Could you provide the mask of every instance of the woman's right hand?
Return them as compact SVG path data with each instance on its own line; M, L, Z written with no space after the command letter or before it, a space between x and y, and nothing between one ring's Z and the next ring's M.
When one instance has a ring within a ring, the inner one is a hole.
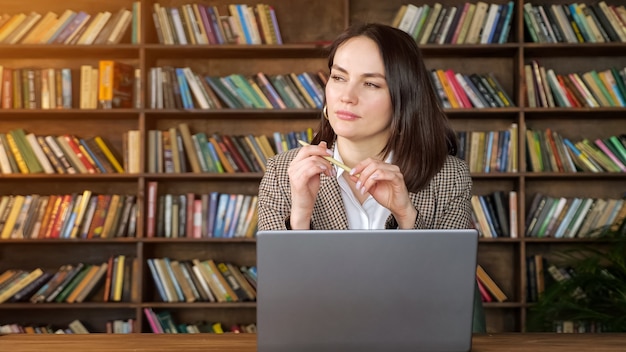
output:
M323 156L332 156L332 152L327 147L327 143L323 141L316 145L308 145L301 148L290 164L288 172L290 183L292 202L291 208L290 223L292 229L309 229L313 208L320 186L320 175L324 174L330 177L334 177L334 169L329 161L325 160Z

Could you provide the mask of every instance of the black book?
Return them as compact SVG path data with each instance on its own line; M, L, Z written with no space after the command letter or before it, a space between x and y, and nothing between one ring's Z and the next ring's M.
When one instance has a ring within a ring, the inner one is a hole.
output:
M442 24L444 21L446 17L446 15L449 15L449 9L445 8L442 8L431 33L427 42L429 44L436 43L436 38L440 31Z
M479 75L476 74L472 74L468 76L472 82L476 87L480 93L480 97L481 96L488 102L488 106L491 107L499 107L499 105L495 99L487 89L481 79Z
M588 4L587 7L591 10L590 13L593 18L597 20L598 23L600 23L599 29L606 34L610 41L615 42L619 42L621 41L619 36L604 13L601 9L598 4Z

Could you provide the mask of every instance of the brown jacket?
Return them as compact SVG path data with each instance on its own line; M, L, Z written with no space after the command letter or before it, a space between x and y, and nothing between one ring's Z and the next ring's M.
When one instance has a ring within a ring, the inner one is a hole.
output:
M464 161L449 155L442 168L426 187L417 193L409 193L410 199L418 211L415 228L422 229L443 229L466 228L471 227L471 213L470 202L472 182L468 168ZM291 195L288 175L287 171L290 163L297 153L298 149L292 150L279 154L268 160L267 168L259 188L259 209L258 230L281 230L288 229L291 204ZM321 175L321 186L314 207L311 222L311 229L349 229L346 214L340 192L340 188L336 178ZM391 214L386 222L386 228L397 228L397 223Z

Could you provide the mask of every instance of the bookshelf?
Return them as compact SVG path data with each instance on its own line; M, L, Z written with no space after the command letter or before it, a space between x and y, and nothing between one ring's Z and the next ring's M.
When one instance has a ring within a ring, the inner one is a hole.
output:
M315 126L320 111L314 109L263 110L249 109L189 110L148 109L148 69L157 66L189 67L216 75L265 73L276 74L294 71L315 71L326 68L324 45L349 24L368 21L390 23L403 1L349 0L330 0L264 1L276 8L284 45L160 45L152 19L153 0L141 0L141 42L130 45L130 33L116 45L0 45L0 64L9 67L70 67L77 74L82 64L97 66L98 60L111 59L128 63L141 70L142 107L133 109L81 110L77 108L78 96L74 96L75 108L67 110L44 110L0 109L0 133L20 128L38 135L70 133L84 137L102 135L118 152L123 150L123 132L139 129L141 137L140 160L141 170L147 170L147 130L164 130L186 122L193 131L216 132L224 134L270 134L276 131L286 132ZM524 29L521 0L516 0L508 43L496 45L421 45L427 67L449 69L467 74L492 72L515 102L515 108L449 109L448 114L456 130L506 130L513 122L519 125L518 151L519 171L512 173L473 173L474 194L485 194L496 191L518 191L518 238L480 239L478 261L509 297L504 303L485 303L488 332L523 332L529 303L526 298L526 257L538 253L548 256L554 250L581 243L594 244L590 239L524 238L524 220L534 192L542 192L552 196L621 197L626 187L626 178L620 173L582 173L570 174L526 172L525 129L554 129L575 139L607 137L624 128L624 108L567 109L563 108L527 108L523 65L535 59L560 74L622 65L626 57L626 43L582 44L533 44ZM0 304L0 324L51 324L65 328L73 319L81 319L92 331L103 332L106 320L134 318L136 331L151 331L142 309L167 310L180 322L219 321L225 325L255 322L255 303L161 303L145 262L147 258L208 259L234 262L240 265L254 265L256 260L254 239L170 239L145 237L147 184L157 180L160 193L207 193L212 191L255 194L262 175L258 173L222 174L157 174L141 172L137 174L65 175L0 175L0 194L47 194L81 192L88 189L96 193L123 193L137 195L139 214L136 237L100 240L1 240L0 245L0 271L12 268L56 270L62 264L81 262L101 263L112 255L122 254L138 258L141 264L135 284L136 299L129 302L102 302L98 293L93 301L79 304L46 304L12 303ZM131 8L132 0L112 0L104 2L77 0L63 2L7 0L2 11L10 14L35 10L40 12L88 9L91 13ZM182 0L158 1L163 6L178 6L188 3ZM226 11L229 1L217 0L210 3ZM463 0L440 0L443 6L464 4ZM563 4L563 0L542 0L541 4ZM500 5L508 1L492 0ZM74 92L79 90L75 79Z

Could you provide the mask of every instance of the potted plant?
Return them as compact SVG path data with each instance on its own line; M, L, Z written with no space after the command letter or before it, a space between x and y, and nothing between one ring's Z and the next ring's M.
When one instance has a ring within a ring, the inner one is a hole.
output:
M554 331L555 322L582 322L590 324L594 327L593 331L612 332L626 332L626 219L622 219L618 223L606 228L594 230L593 235L600 240L603 244L590 246L584 244L556 253L559 263L569 269L570 277L560 281L555 281L548 285L537 301L529 310L527 331Z

